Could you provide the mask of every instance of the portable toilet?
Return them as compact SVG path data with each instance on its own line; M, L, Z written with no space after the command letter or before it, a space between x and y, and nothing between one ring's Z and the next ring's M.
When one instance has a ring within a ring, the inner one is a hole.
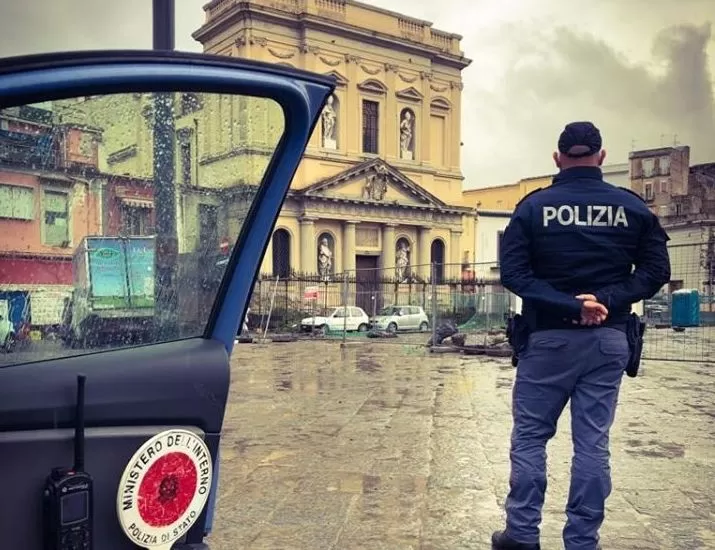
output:
M671 318L671 323L673 327L698 327L700 324L700 312L699 293L697 289L681 289L672 293Z

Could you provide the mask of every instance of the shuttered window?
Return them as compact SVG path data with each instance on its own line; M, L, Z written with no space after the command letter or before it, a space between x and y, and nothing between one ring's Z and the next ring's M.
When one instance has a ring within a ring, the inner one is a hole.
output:
M68 197L67 193L49 191L45 191L44 196L44 238L45 244L52 246L62 246L69 243L69 226Z
M34 193L32 188L8 185L0 185L0 218L7 218L23 220L30 220L34 219Z

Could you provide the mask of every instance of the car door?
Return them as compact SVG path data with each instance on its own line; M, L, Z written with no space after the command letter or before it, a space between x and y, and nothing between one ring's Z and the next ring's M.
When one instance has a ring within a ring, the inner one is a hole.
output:
M420 325L422 320L420 314L420 308L415 306L410 306L411 324L413 329L418 329Z
M353 307L349 307L350 315L350 330L358 330L359 326L364 322L362 312L359 308Z
M27 289L35 338L27 347L0 356L0 485L3 489L0 529L4 547L27 550L43 549L43 488L53 467L73 467L77 376L86 375L84 468L93 478L91 519L95 549L107 550L136 548L141 541L128 535L121 525L120 479L129 469L132 456L149 438L168 429L182 428L204 441L215 467L230 379L229 359L260 265L287 190L324 103L335 86L332 79L283 67L228 58L184 53L127 51L50 54L0 60L0 230L5 235L0 248L0 288ZM162 542L184 541L190 549L202 542L207 508L201 505L179 538L161 532ZM137 253L122 255L121 247L94 249L83 245L106 236L139 248ZM168 494L144 496L164 515L181 495L175 486ZM132 273L129 300L117 278L123 264ZM227 237L235 244L229 262L220 262L222 242ZM66 299L70 302L72 321L61 319ZM141 515L151 528L166 524ZM64 343L60 336L69 329L77 332ZM173 525L189 515L178 510Z
M408 306L404 306L402 309L402 317L401 319L402 323L401 328L408 330L413 329L413 319L411 313L411 308Z

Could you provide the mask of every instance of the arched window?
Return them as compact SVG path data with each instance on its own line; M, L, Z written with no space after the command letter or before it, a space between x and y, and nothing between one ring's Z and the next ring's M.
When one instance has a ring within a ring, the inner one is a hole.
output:
M431 245L430 262L435 265L435 283L441 283L444 278L444 268L445 246L442 240L438 239L434 239Z
M272 240L272 251L273 273L273 277L287 278L290 274L290 235L286 229L279 229L274 232Z

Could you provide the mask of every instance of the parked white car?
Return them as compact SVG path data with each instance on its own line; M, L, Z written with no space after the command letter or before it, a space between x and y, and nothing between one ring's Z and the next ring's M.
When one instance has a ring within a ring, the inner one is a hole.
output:
M6 319L0 314L0 349L10 353L14 350L16 339L15 329L13 323L8 319Z
M335 308L329 315L323 316L307 317L301 320L301 331L311 332L314 327L326 334L329 332L342 332L344 328L348 331L353 331L366 332L369 327L369 318L362 308L351 306L346 308L342 307Z
M428 331L430 326L429 319L422 307L416 306L402 306L392 305L383 308L373 320L372 325L372 329L390 332L394 332L406 330L418 330L422 332Z

